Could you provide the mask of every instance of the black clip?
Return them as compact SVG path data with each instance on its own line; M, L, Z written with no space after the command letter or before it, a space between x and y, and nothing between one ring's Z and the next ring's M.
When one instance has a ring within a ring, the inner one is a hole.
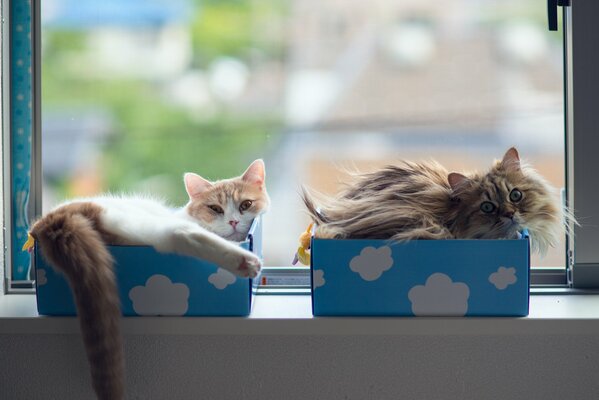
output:
M558 31L558 17L557 10L558 6L565 7L570 6L570 0L547 0L548 23L548 27L550 31Z

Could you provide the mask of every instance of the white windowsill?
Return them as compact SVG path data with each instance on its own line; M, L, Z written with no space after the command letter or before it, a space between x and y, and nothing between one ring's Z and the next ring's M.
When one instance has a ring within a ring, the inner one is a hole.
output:
M556 334L599 334L599 295L531 295L530 315L525 318L435 318L325 317L314 318L311 314L310 296L256 296L252 317L123 317L123 332L128 335L151 334L170 335L330 335L447 335ZM73 317L44 317L37 314L34 295L0 295L0 334L70 334L79 332L78 321Z

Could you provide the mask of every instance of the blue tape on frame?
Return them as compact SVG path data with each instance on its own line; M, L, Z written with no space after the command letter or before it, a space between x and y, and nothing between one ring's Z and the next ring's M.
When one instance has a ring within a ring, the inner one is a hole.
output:
M30 253L20 250L27 239L27 232L29 225L27 213L30 188L32 121L32 76L31 5L31 0L14 0L11 5L11 22L10 26L11 44L11 72L10 76L11 84L11 119L12 185L12 255L13 264L12 275L13 280L28 280L31 263Z

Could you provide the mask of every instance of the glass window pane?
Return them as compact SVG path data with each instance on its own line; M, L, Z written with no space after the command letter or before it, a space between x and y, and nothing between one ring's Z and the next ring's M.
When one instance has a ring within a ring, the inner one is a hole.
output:
M341 0L173 0L131 1L54 0L43 2L43 127L44 205L46 209L65 197L88 195L108 190L160 193L176 205L187 201L181 180L183 171L194 171L211 180L238 174L255 158L262 157L267 161L268 187L274 204L265 221L265 256L267 265L290 265L298 237L308 223L297 194L302 183L325 193L336 193L347 169L371 170L401 158L417 160L434 158L454 170L484 169L512 145L551 182L560 189L564 183L562 33L546 31L546 7L535 0L379 0L375 1ZM564 246L559 246L543 259L533 258L534 266L564 266Z

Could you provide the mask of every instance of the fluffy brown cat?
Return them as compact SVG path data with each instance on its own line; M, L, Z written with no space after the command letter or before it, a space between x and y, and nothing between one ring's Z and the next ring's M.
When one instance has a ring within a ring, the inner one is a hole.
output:
M201 258L242 277L256 277L262 262L254 255L228 240L239 241L245 239L253 219L267 210L270 202L265 185L265 168L262 160L255 160L241 177L213 182L191 173L185 174L184 179L190 202L180 209L172 209L158 201L142 197L123 197L105 196L71 201L60 206L38 220L33 226L30 233L46 260L66 276L74 296L90 367L94 390L100 400L120 400L124 398L124 361L120 328L120 301L113 271L113 261L106 244L149 245L162 252L168 252Z
M419 239L508 239L517 237L519 230L528 229L533 249L543 254L549 247L557 244L565 224L574 219L562 206L555 190L535 171L521 162L517 150L511 147L500 161L496 161L489 171L483 174L470 174L450 173L436 162L424 163L404 162L370 173L361 175L336 197L325 199L318 208L305 189L303 193L303 200L312 218L318 225L315 232L316 237L329 238L361 238L402 240Z

